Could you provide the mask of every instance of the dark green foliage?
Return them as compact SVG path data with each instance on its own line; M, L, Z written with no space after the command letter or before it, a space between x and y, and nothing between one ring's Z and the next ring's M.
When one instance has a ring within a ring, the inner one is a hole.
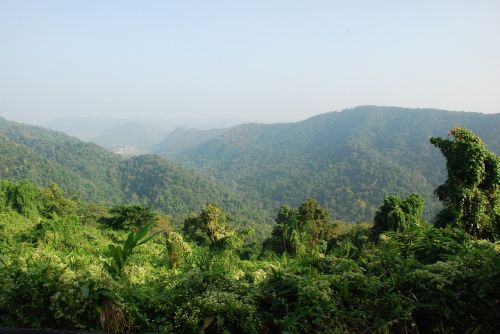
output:
M299 254L315 249L321 246L325 246L327 241L333 237L336 224L330 220L329 212L324 208L314 199L308 197L298 209L291 208L287 206L282 206L279 211L276 220L276 224L273 229L271 237L264 242L264 249L270 250L278 253Z
M156 223L158 220L157 214L153 212L150 208L138 205L119 205L109 210L111 217L107 217L100 219L103 223L115 229L122 229L139 228L148 225Z
M349 229L348 231L335 236L328 241L327 248L327 252L341 258L351 258L355 259L359 257L364 249L370 246L369 240L372 233L372 229L366 225L356 224Z
M235 234L235 232L229 227L228 223L229 219L222 210L222 209L212 204L207 204L201 211L200 216L189 218L184 222L183 231L189 240L197 242L200 245L208 245L217 247L222 245L224 240L225 239Z
M280 254L285 253L293 254L297 253L297 246L300 241L299 228L298 213L296 209L283 205L279 211L276 220L276 224L272 231L271 237L264 241L263 249L273 251Z
M413 193L407 199L402 199L398 196L394 195L389 195L384 197L384 203L375 214L373 231L376 235L384 231L403 231L413 226L420 226L423 220L422 216L424 209L424 201L422 197L417 194Z
M144 155L124 160L120 167L121 175L121 186L126 200L147 205L171 216L175 223L181 223L187 214L198 211L207 203L216 203L243 222L248 222L255 219L262 222L264 215L256 210L249 207L249 202L240 195L226 189L210 179L190 171L172 162L153 155Z
M365 269L355 262L332 257L327 257L315 260L313 272L301 273L301 266L290 267L282 271L274 272L264 284L260 301L266 327L270 328L272 332L304 333L308 332L329 333L339 333L350 332L354 333L383 331L400 332L400 327L410 331L411 325L410 313L412 309L412 301L394 290L394 283L377 276L365 274Z
M203 228L203 224L200 217L196 216L197 217L190 217L185 220L183 225L182 232L186 239L199 245L209 245L210 241L208 236L205 232Z
M308 247L313 248L317 246L321 243L327 241L333 237L336 225L337 224L330 219L330 214L327 209L321 206L315 199L307 198L298 209L298 215L303 235L303 240L307 243Z
M384 195L393 194L406 197L412 192L420 193L426 201L426 218L430 219L442 208L432 192L445 178L446 172L443 166L443 157L427 143L430 137L447 133L450 128L458 124L468 127L481 136L493 152L500 154L500 114L461 113L430 109L412 109L388 107L364 106L338 112L327 113L296 123L274 124L246 124L232 128L211 140L171 157L197 168L242 191L249 197L256 198L267 207L275 211L284 203L297 208L306 196L316 198L332 213L333 218L349 221L371 221Z
M437 217L436 222L438 226L451 225L461 227L471 235L482 238L496 239L500 238L500 178L500 158L494 153L488 151L483 141L468 129L460 128L454 128L449 132L454 139L431 138L431 143L440 149L446 159L446 166L449 178L435 190L435 194L444 204L444 208Z

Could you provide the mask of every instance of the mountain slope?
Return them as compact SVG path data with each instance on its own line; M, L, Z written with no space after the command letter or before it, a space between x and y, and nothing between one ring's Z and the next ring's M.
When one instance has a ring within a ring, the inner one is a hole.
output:
M133 146L139 149L146 150L161 141L166 135L170 131L170 127L163 124L154 124L144 121L143 122L137 121L131 121L102 131L97 137L92 139L92 142L107 148L113 150L121 146Z
M451 127L466 126L483 138L491 151L500 152L500 114L486 115L474 113L454 112L430 109L411 109L388 107L365 106L343 111L323 114L298 123L272 124L246 124L229 130L210 141L176 155L176 159L237 187L248 195L259 198L272 209L283 203L297 205L307 196L316 197L331 210L334 217L351 220L370 220L385 195L391 193L405 195L414 191L421 193L428 201L428 217L440 207L433 195L433 191L445 178L444 161L439 152L428 142L431 136L446 136Z
M201 130L192 128L188 129L184 128L177 128L166 136L163 140L154 147L155 154L156 153L163 156L169 156L174 155L188 149L193 148L212 139L228 130L226 129L217 129Z
M52 182L58 183L62 188L71 193L80 195L87 200L94 201L104 201L110 203L116 203L122 200L118 182L120 158L97 145L86 143L62 133L0 119L0 134L10 142L4 142L5 149L9 149L10 153L3 156L2 164L4 168L0 177L8 179L21 179L26 178L38 184L43 185ZM11 159L16 156L20 164L16 165L24 171L16 174L7 169L12 168L13 164L3 159Z
M175 163L156 156L140 156L122 160L119 156L93 144L87 143L61 133L8 121L0 117L0 178L14 180L28 179L40 185L45 186L52 182L59 184L63 190L72 195L76 195L88 201L99 201L109 204L116 204L126 202L136 202L146 204L179 219L193 212L199 211L202 206L209 202L219 204L233 216L242 221L263 220L268 216L257 209L258 205L250 205L243 196L227 189L209 178L184 168Z

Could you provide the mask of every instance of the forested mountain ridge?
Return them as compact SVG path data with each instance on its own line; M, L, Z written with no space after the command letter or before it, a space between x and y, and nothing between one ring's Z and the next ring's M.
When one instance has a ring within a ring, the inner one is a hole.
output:
M46 185L51 182L55 182L68 192L80 194L85 200L115 203L123 199L120 193L118 180L119 172L120 157L94 144L86 143L63 133L0 119L0 134L9 141L4 143L4 150L9 149L10 153L2 155L2 178L19 180L25 178L33 181L41 185ZM6 161L13 156L17 156L18 164L14 165ZM16 165L21 172L14 174L9 169Z
M17 332L18 328L94 330L100 328L107 333L455 333L500 333L499 293L500 261L498 243L500 236L500 159L495 153L488 151L481 138L466 128L452 128L449 138L432 137L430 141L446 158L447 180L437 189L444 206L435 225L423 219L424 199L415 193L405 197L386 195L371 224L349 224L332 220L329 211L310 197L298 207L282 206L277 213L271 235L263 241L255 239L251 230L237 228L220 207L210 204L203 207L196 216L190 216L177 231L151 209L135 205L122 205L109 209L66 197L56 185L41 189L26 180L18 183L0 180L0 332ZM138 186L148 186L148 182L162 177L162 165L169 167L165 161L155 156L143 156L134 168L144 172L126 175L125 179L139 175Z
M3 157L0 167L0 177L17 180L27 178L43 186L53 180L67 191L88 200L108 203L139 202L171 214L196 210L208 201L219 203L233 215L242 209L256 217L266 217L281 204L299 205L307 196L316 198L331 211L334 218L349 220L370 220L386 194L398 194L404 196L417 191L427 200L428 220L438 211L439 205L433 194L434 189L443 181L445 171L443 158L429 142L431 136L446 136L450 128L464 126L479 134L493 152L500 152L500 114L489 115L428 109L413 109L366 106L338 112L322 114L301 122L276 124L246 124L227 129L202 131L190 130L175 130L157 149L176 161L214 177L218 182L173 163L152 156L138 157L125 160L96 145L86 143L61 133L24 125L0 119L0 149Z
M153 146L153 151L158 154L167 157L181 152L187 149L193 148L212 139L213 139L229 129L223 128L219 128L204 130L193 128L178 128L168 134L161 142Z
M156 156L149 155L122 159L117 155L97 145L84 142L62 133L8 121L0 117L0 178L12 180L27 179L41 186L46 186L52 182L57 183L65 191L71 195L75 195L87 201L98 201L109 205L127 202L139 203L150 206L175 218L180 218L198 210L208 202L216 203L227 209L233 217L242 220L264 219L265 214L259 211L257 204L248 205L245 197L229 190L207 177L186 169L175 163Z
M296 205L308 196L317 198L332 211L333 217L351 220L356 219L369 220L385 194L393 193L405 196L414 191L424 195L430 212L428 218L440 207L432 192L443 179L445 174L444 161L441 155L429 142L431 136L446 136L452 127L464 126L479 134L492 151L500 153L500 114L484 114L446 111L433 109L412 109L392 107L363 106L338 112L322 114L301 122L277 124L247 124L235 127L213 139L196 147L179 153L174 157L179 161L199 169L233 185L249 195L259 198L274 209L281 203Z
M96 137L91 141L108 149L116 149L116 147L130 145L142 150L147 150L166 136L171 129L163 124L153 125L148 122L130 121L123 124L104 130Z

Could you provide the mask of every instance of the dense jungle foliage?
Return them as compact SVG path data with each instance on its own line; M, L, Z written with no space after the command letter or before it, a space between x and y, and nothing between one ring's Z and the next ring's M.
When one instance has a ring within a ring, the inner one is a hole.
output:
M374 224L348 224L333 220L329 211L313 198L305 198L298 207L283 206L278 210L271 235L261 244L250 229L242 229L217 205L207 204L196 214L184 221L182 228L174 229L165 217L142 205L121 205L109 208L68 197L54 183L42 189L27 181L18 182L4 181L0 182L0 326L100 330L112 332L211 333L498 333L500 329L500 201L500 161L498 156L488 151L482 141L470 131L462 128L452 130L448 138L431 138L432 143L442 150L447 162L448 179L436 189L436 194L444 203L435 226L423 218L424 199L415 193L405 198L394 195L385 196L374 217Z
M274 212L283 203L299 206L305 196L313 197L329 209L335 218L351 221L371 221L381 199L386 193L407 196L414 191L420 193L426 201L425 217L430 220L442 208L432 192L446 177L443 158L427 141L431 136L446 135L450 128L461 126L469 128L483 138L491 151L500 154L500 114L483 114L427 109L366 106L338 112L327 113L296 123L268 124L246 124L230 129L213 139L202 143L196 147L166 156L198 169L258 199ZM166 152L159 149L161 155Z

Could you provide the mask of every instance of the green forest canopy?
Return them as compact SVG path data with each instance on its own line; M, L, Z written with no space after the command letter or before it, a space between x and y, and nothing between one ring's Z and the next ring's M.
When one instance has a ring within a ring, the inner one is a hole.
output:
M183 231L175 231L167 224L154 228L160 217L149 209L134 205L108 208L66 197L56 185L40 188L27 181L18 182L0 181L0 327L18 327L102 330L110 332L201 333L354 333L369 332L402 333L494 333L500 331L500 250L495 242L499 225L498 186L500 180L497 155L487 151L479 138L466 129L453 129L449 139L433 138L432 142L445 151L449 179L435 191L445 203L444 209L457 215L443 215L449 221L439 220L439 226L429 225L422 217L423 201L417 193L408 197L387 196L375 216L374 227L361 224L342 224L331 219L329 212L314 199L307 199L297 208L285 206L278 212L272 235L262 244L248 231L235 226L220 207L208 204L195 216L185 220ZM459 173L466 173L464 182L452 187L446 185ZM484 209L472 211L469 199L473 202L479 200ZM455 158L465 157L466 164L457 164ZM469 226L481 226L479 231ZM465 200L456 202L459 195Z

